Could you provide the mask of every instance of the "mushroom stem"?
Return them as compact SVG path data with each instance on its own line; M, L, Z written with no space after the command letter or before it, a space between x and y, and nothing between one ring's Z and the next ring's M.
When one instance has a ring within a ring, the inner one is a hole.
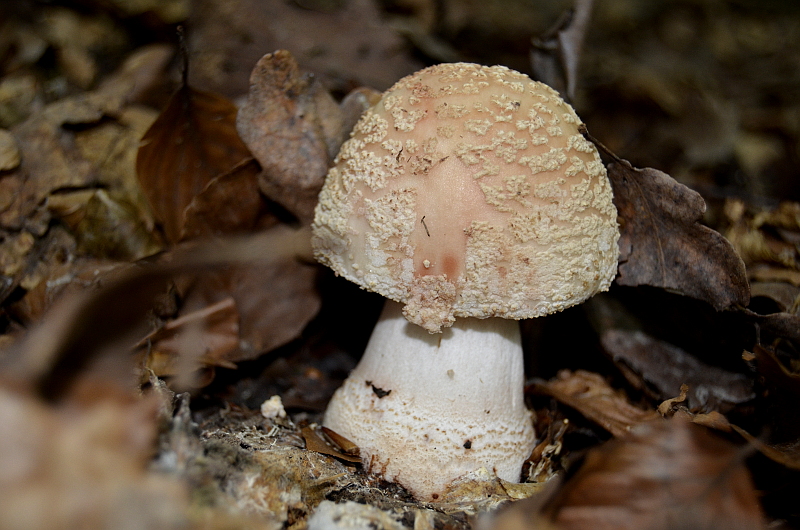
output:
M388 480L400 483L421 500L437 500L453 480L483 467L506 481L518 482L523 461L529 456L535 441L530 414L524 403L524 368L518 321L499 318L462 318L439 334L431 334L403 318L401 304L388 300L360 362L330 402L324 421L325 425L358 444L365 466L372 471L379 472Z

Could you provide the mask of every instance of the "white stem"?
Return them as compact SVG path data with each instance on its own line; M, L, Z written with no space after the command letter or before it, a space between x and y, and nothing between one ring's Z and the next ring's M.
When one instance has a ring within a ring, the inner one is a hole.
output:
M420 499L431 500L440 495L453 480L482 467L507 481L518 481L522 464L534 445L534 434L523 394L524 379L523 360L518 323L512 320L464 318L439 334L431 334L403 318L400 304L388 301L359 364L330 402L324 424L358 444L365 463L372 471L382 473L386 479L401 483Z

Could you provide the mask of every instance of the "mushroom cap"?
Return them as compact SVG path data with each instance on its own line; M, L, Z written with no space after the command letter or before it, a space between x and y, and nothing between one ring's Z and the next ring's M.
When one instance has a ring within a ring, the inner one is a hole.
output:
M505 67L452 62L429 67L399 81L362 116L328 174L315 213L312 242L317 259L348 280L404 304L405 318L434 333L451 324L456 317L500 317L516 319L536 317L562 310L608 288L616 272L619 235L610 184L596 148L579 133L580 119L552 88Z

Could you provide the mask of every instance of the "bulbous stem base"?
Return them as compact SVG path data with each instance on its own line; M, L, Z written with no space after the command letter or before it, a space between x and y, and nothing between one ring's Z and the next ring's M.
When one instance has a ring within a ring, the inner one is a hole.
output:
M324 421L325 425L358 444L362 458L368 469L404 486L420 500L436 500L455 479L483 467L506 481L518 482L522 463L531 453L535 440L530 414L524 403L524 369L518 322L504 319L460 319L451 327L438 334L431 334L404 319L399 303L388 301L375 328L361 361L331 400Z

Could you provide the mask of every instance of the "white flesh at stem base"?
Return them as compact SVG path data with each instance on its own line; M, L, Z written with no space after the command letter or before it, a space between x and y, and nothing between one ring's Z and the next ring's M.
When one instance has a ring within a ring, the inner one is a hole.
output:
M331 400L324 421L325 425L356 443L360 448L362 459L369 470L406 487L420 500L429 501L440 497L450 483L468 473L482 468L507 481L518 482L523 462L531 453L535 440L530 414L524 403L524 368L518 321L497 318L481 319L469 318L457 319L452 327L434 335L406 321L401 312L402 305L388 300L360 362Z

